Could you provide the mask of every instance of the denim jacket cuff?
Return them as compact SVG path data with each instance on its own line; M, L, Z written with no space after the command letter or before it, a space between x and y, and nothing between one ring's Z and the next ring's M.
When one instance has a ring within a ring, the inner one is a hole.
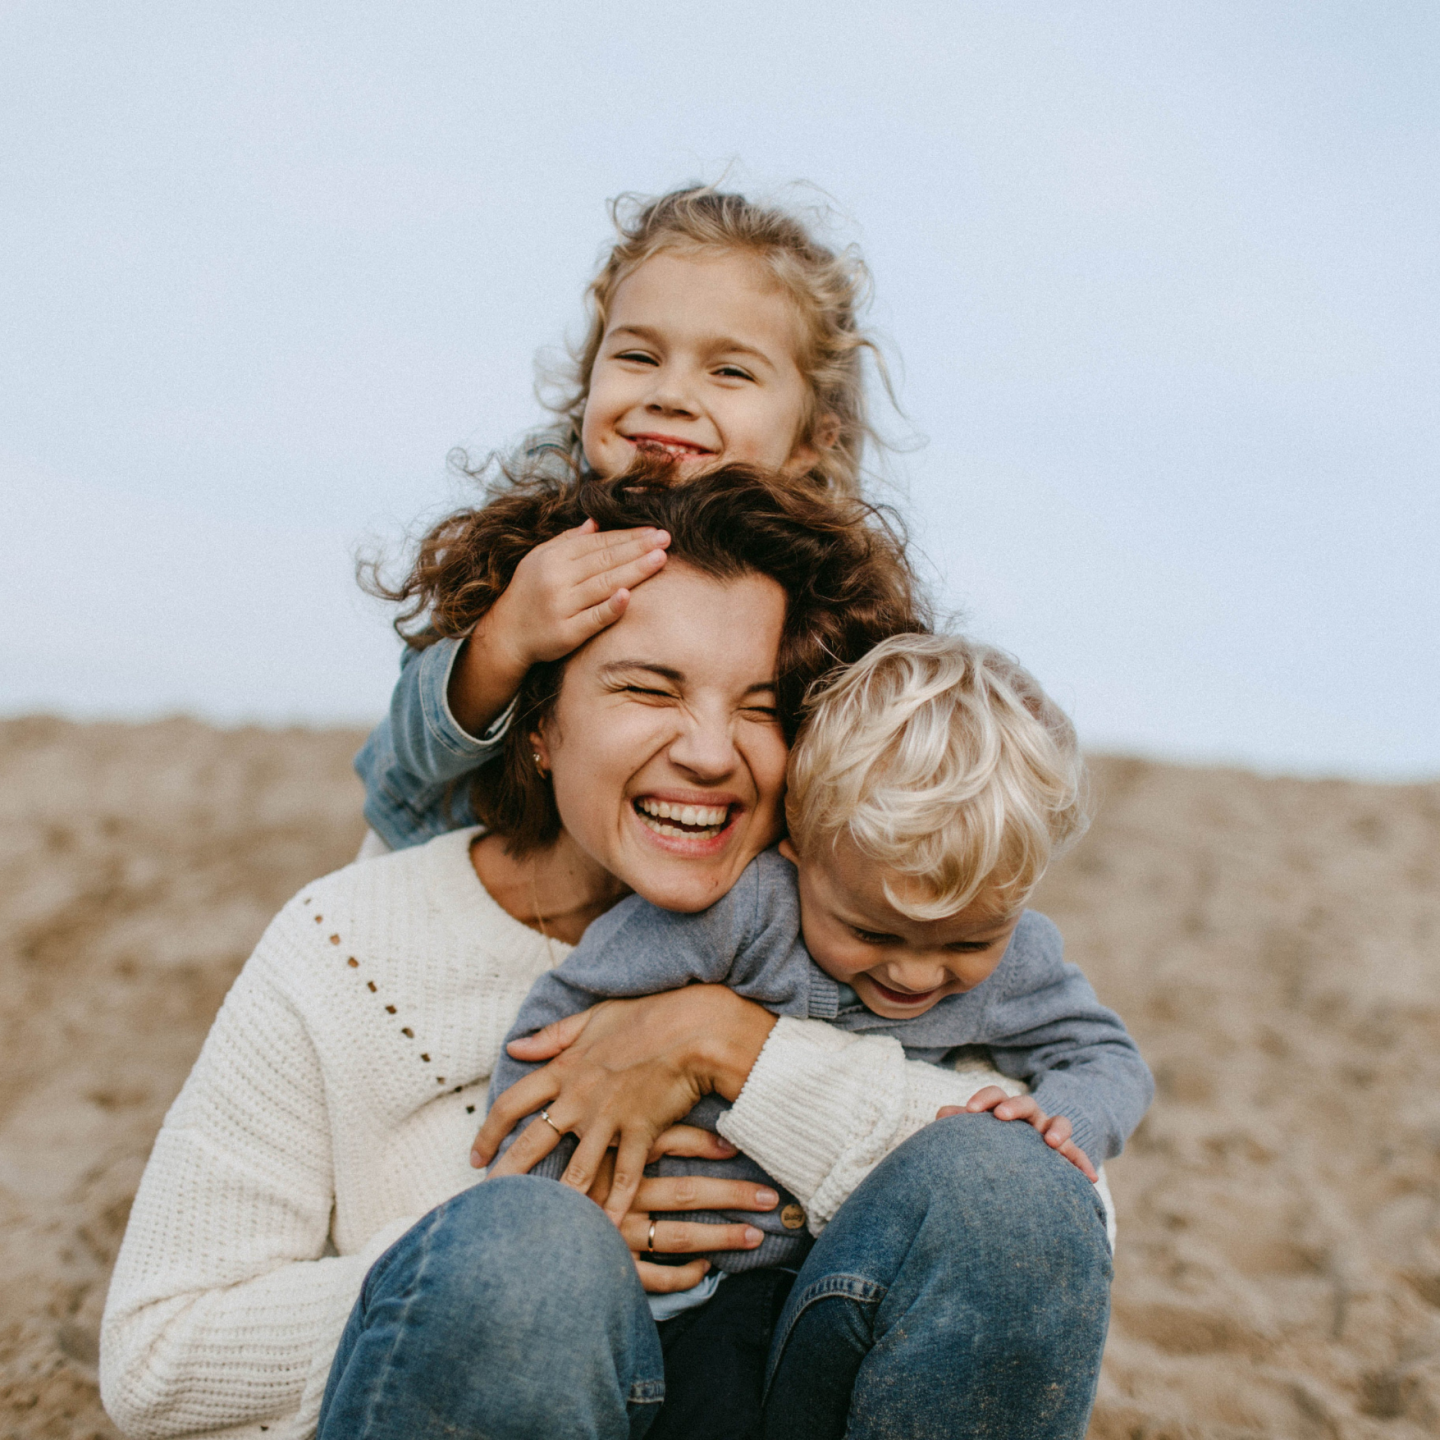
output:
M448 702L448 689L454 665L464 643L464 636L442 640L427 648L418 661L422 668L419 689L424 720L429 733L440 746L458 756L480 760L488 758L508 732L514 716L518 696L513 699L480 736L474 736L464 729L455 718Z

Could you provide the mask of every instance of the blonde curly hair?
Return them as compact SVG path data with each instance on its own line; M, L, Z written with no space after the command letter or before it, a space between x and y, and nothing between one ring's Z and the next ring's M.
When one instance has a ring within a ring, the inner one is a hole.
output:
M693 185L653 198L627 194L611 202L611 213L619 236L587 289L588 329L560 380L560 394L550 405L568 426L570 444L577 454L590 377L608 322L609 309L620 283L660 252L703 253L736 252L753 257L786 294L800 323L799 367L807 382L809 399L797 443L812 446L818 457L807 478L824 491L854 497L861 493L861 470L866 442L880 443L868 417L861 354L868 351L889 388L883 357L856 317L869 297L870 274L854 247L834 251L818 242L796 214L708 186Z
M1073 725L1027 671L1002 651L954 634L899 634L880 642L866 656L818 686L806 702L806 716L790 759L786 808L791 839L802 859L811 859L843 833L871 860L920 885L886 897L912 920L935 920L960 912L985 891L1013 911L1022 907L1050 862L1082 835L1088 824L1086 773Z

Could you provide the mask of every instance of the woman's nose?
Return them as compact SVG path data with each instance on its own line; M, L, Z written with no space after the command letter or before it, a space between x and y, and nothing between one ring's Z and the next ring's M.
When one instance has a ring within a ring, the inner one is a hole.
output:
M693 716L668 750L671 762L698 778L714 782L724 778L737 768L738 755L728 720L708 720L702 716Z

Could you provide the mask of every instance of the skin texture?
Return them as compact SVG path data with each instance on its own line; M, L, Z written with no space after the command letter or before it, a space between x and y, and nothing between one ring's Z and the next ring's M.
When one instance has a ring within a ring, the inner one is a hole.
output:
M621 622L592 638L568 662L554 716L530 741L551 777L565 830L550 850L517 861L498 837L481 837L471 849L476 872L498 903L523 922L569 940L627 889L672 910L699 910L729 890L750 860L778 836L787 749L773 707L773 672L785 611L785 592L772 580L752 574L721 582L674 561L636 597ZM473 1163L484 1165L518 1118L550 1103L555 1122L582 1135L565 1181L597 1197L635 1249L648 1243L648 1209L691 1208L769 1209L776 1203L744 1182L642 1182L643 1167L671 1123L713 1088L737 1096L775 1018L720 987L692 987L686 991L598 1007L566 1027L564 1055L502 1096L477 1140ZM759 1244L760 1232L744 1226L711 1227L667 1222L657 1228L656 1248L671 1253ZM523 1134L494 1173L523 1172L554 1144L555 1131L537 1124ZM686 1289L704 1273L704 1261L673 1269L649 1265L637 1255L643 1282L653 1289ZM696 806L698 821L642 819L644 805ZM555 1042L542 1034L530 1039L531 1052ZM613 1161L605 1153L618 1135L621 1141ZM715 1136L683 1143L714 1146Z
M662 251L617 286L599 353L592 367L582 429L582 444L590 467L605 479L624 472L643 446L664 449L678 460L681 476L718 464L741 460L798 477L815 462L815 445L801 440L811 389L797 362L797 323L792 305L752 259L736 254L688 255ZM499 600L471 635L453 669L448 697L455 719L471 734L481 733L509 703L530 665L565 655L623 615L632 591L663 566L668 535L649 529L598 534L589 522L532 550ZM820 425L818 445L833 444L833 426Z

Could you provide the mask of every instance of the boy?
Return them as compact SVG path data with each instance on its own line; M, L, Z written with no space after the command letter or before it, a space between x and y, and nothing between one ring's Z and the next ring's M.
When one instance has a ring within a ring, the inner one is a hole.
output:
M812 698L789 762L786 841L756 858L726 897L696 915L662 911L633 895L592 923L577 948L530 991L506 1043L610 997L646 995L696 982L722 983L778 1014L827 1020L841 1028L895 1037L908 1059L955 1065L967 1047L984 1047L1002 1074L1029 1084L1031 1094L1011 1095L995 1084L978 1089L965 1108L1032 1124L1058 1153L1095 1181L1093 1164L1116 1155L1150 1103L1151 1075L1117 1015L1101 1006L1079 969L1062 961L1060 936L1048 919L1023 908L1049 862L1084 831L1083 766L1070 721L1008 655L956 636L906 634L884 641ZM746 1221L766 1232L759 1248L707 1256L725 1271L798 1263L808 1245L803 1211L784 1191L772 1214L656 1216ZM746 1157L715 1162L665 1157L647 1174L705 1174L777 1185ZM491 1080L491 1103L532 1068L502 1052ZM711 1095L685 1121L723 1132L725 1102ZM576 1142L568 1135L531 1173L559 1178ZM646 821L662 831L684 821L657 804Z

